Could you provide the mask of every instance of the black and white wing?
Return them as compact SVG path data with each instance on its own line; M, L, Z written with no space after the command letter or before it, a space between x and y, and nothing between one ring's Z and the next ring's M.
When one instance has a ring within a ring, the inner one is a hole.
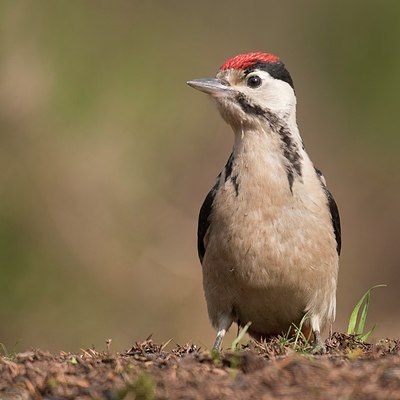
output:
M340 256L341 248L341 229L339 211L336 203L330 191L325 187L328 199L328 205L330 210L332 222L336 239L337 247L337 251Z
M210 226L210 217L212 210L214 200L217 190L221 173L217 178L217 180L214 186L208 194L205 199L200 210L198 222L197 242L198 252L199 257L201 263L202 263L206 249L205 237Z
M337 251L340 256L341 249L341 229L339 211L336 203L331 193L327 188L326 181L321 171L315 168L317 174L320 180L326 194L327 195L328 205L330 212L335 236L337 245Z

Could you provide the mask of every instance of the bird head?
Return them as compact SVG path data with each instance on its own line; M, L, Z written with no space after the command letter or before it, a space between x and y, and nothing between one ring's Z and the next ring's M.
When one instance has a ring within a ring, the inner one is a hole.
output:
M220 68L215 78L189 80L187 84L212 96L216 102L222 116L233 128L245 125L255 125L265 120L266 115L274 115L285 120L295 116L296 97L295 96L293 82L289 73L280 59L270 53L254 52L239 55L225 62Z

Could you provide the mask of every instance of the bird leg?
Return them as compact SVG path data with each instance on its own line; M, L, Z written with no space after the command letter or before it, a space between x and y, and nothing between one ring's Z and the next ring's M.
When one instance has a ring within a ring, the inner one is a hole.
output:
M212 350L212 352L220 352L222 341L226 333L226 329L221 329L219 330L218 330L217 334Z
M221 348L222 341L226 333L229 329L233 322L232 318L230 314L221 314L217 320L217 324L213 325L219 330L217 330L217 334L212 350L213 353L219 353Z
M314 339L312 347L312 353L317 354L322 354L326 353L326 348L325 344L322 339L320 334L319 330L315 330L313 331L314 335Z
M312 330L314 338L312 346L312 353L317 354L322 354L326 353L326 347L324 342L321 337L320 330L320 317L315 315L310 317L310 323Z

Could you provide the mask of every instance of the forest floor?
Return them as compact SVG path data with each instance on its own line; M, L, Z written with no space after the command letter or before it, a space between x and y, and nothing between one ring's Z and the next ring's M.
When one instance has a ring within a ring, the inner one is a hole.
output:
M130 349L122 353L99 352L94 349L81 350L79 354L61 352L57 354L36 350L0 357L0 400L49 399L53 400L70 399L106 399L110 400L131 399L145 400L160 399L259 399L263 400L276 399L400 399L400 340L384 339L375 344L365 344L348 335L335 333L326 342L326 354L314 355L304 347L277 339L261 343L252 341L237 351L225 351L218 355L199 349L194 344L177 345L170 351L165 350L171 344L157 345L150 338L142 342L138 342Z

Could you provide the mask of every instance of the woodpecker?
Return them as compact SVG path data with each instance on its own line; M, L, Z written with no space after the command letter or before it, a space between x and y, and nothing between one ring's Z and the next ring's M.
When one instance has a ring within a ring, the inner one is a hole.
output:
M214 99L222 117L231 127L234 133L234 143L232 153L200 209L198 228L198 253L202 266L204 291L210 320L217 332L213 350L219 351L225 334L234 321L240 328L251 322L248 333L259 340L285 333L294 325L298 326L305 315L305 331L309 332L316 347L323 347L321 332L334 321L336 310L336 294L341 238L340 220L337 206L320 171L315 168L306 151L296 121L296 97L292 79L283 62L271 53L254 52L239 55L225 62L220 68L215 78L189 80L187 84L209 95Z

